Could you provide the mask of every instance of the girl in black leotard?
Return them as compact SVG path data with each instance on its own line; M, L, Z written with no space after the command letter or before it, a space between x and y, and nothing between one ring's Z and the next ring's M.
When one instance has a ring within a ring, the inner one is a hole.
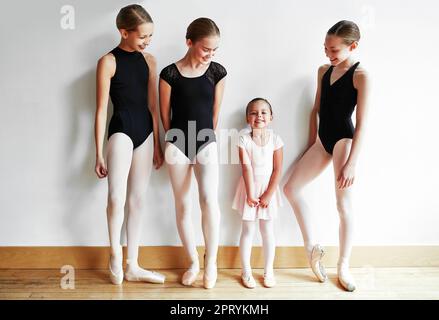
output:
M349 271L349 261L351 253L353 236L353 222L352 201L351 197L355 173L355 168L363 138L366 119L368 94L368 77L363 67L353 59L352 54L357 47L360 36L360 31L355 23L348 21L340 21L328 31L325 41L325 52L330 61L330 65L324 65L319 68L317 92L311 119L310 136L307 150L294 168L290 178L283 189L293 209L301 229L309 262L313 271L319 280L324 282L327 278L321 259L324 253L323 249L317 244L311 229L311 219L308 208L302 196L303 187L321 173L332 159L335 177L337 208L340 218L339 238L340 244L340 250L337 268L339 281L344 288L349 291L355 290L355 282ZM356 106L356 128L352 125L351 116Z
M121 35L121 40L119 45L99 60L97 68L97 103L95 127L96 157L95 171L99 178L108 177L108 196L107 215L111 252L109 266L111 283L121 284L124 277L122 266L122 248L120 244L120 237L124 216L125 197L128 204L127 235L127 267L124 278L129 281L144 281L156 283L163 283L165 279L163 275L140 268L138 264L138 250L143 216L146 209L146 189L153 164L158 168L163 164L163 158L159 138L159 122L156 101L156 88L157 74L154 56L142 52L152 39L153 23L148 13L140 5L131 5L121 9L117 17L116 22ZM107 163L103 156L103 145L109 95L115 108L108 129Z
M216 258L218 249L220 214L218 200L218 175L217 146L214 131L217 125L220 106L223 94L226 72L225 68L218 63L211 61L218 47L220 33L218 28L213 21L207 18L198 18L189 25L186 35L188 50L184 58L170 65L162 70L159 83L161 116L166 135L166 147L165 158L167 163L174 194L178 231L184 247L191 261L191 267L183 274L182 281L183 285L192 285L195 280L200 269L198 256L191 218L191 196L190 192L192 172L193 169L198 184L199 198L202 215L202 226L205 242L206 250L204 263L205 267L203 282L205 288L211 288L215 285L217 276Z

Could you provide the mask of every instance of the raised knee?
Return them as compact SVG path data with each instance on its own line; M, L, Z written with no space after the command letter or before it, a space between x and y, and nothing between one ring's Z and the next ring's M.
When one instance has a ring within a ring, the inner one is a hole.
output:
M299 193L299 189L292 184L290 183L284 184L283 191L286 197L292 201L295 201Z
M292 194L292 189L291 187L288 183L284 185L283 189L283 193L288 197L290 194L291 192Z

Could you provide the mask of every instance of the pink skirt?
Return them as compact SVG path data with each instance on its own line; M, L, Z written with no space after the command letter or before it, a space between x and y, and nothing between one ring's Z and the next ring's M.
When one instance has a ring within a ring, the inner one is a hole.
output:
M245 187L245 183L242 175L238 184L232 205L232 208L238 211L241 215L243 220L249 221L253 221L257 219L269 220L277 217L277 212L279 207L283 206L282 196L278 185L270 200L269 204L267 208L255 207L250 207L247 202L247 196ZM269 178L267 179L254 179L255 190L255 194L259 197L266 191L269 183Z

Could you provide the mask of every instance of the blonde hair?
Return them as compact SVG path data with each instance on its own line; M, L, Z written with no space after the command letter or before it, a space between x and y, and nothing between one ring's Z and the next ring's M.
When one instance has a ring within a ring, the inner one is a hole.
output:
M116 18L116 24L118 29L124 29L128 31L132 31L136 30L138 26L144 23L153 23L152 19L148 12L141 6L137 4L133 4L124 7L120 10Z
M208 18L202 17L191 22L187 29L186 35L186 39L195 42L203 38L211 36L220 36L220 31L218 27L214 21Z
M360 33L359 27L354 22L346 20L342 20L337 23L328 30L327 35L334 35L339 37L343 39L343 41L346 45L350 45L354 42L358 42L359 41L361 36Z

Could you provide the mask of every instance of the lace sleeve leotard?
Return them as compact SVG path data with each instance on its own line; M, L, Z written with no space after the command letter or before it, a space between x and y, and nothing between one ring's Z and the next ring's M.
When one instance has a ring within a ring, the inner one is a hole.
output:
M177 136L173 130L169 130L166 136L166 141L171 142L183 152L188 159L192 160L199 151L210 143L216 141L215 134L213 128L213 108L215 93L215 87L218 82L225 77L227 73L225 68L218 63L212 61L203 75L197 77L189 78L182 75L179 71L175 63L168 66L163 69L160 74L160 78L167 82L171 87L170 107L171 109L171 122L170 129L179 129L184 135L184 137Z

